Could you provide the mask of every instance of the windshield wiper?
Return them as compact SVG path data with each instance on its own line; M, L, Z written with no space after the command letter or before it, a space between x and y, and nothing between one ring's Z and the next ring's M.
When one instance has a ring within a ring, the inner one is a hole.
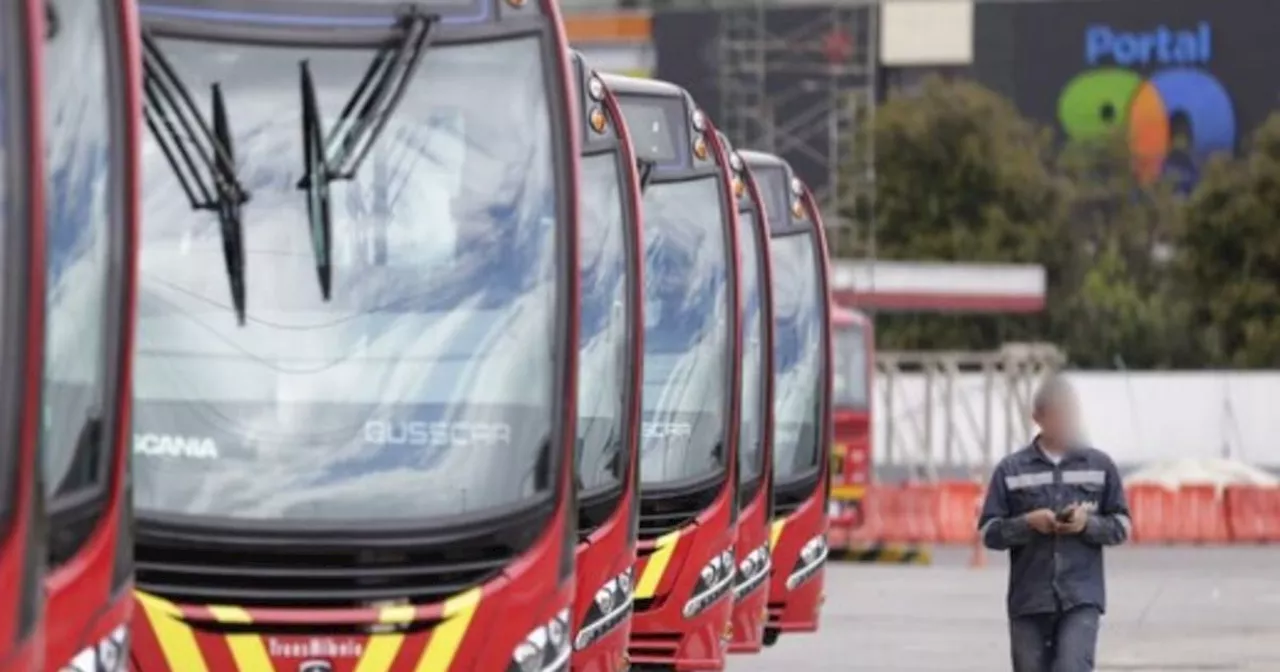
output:
M651 181L654 170L656 166L656 162L645 159L636 159L636 163L638 172L638 180L641 193L644 193Z
M216 83L211 86L213 129L206 123L187 88L150 35L144 32L144 120L194 210L209 210L217 213L232 301L238 323L245 325L245 294L243 228L241 218L242 205L249 200L249 194L237 178L228 116L220 85Z
M322 296L326 301L330 298L332 273L331 258L331 241L332 227L329 206L329 189L330 179L325 158L324 142L319 115L317 98L308 64L305 60L301 65L302 95L302 127L304 154L304 178L299 187L306 189L307 195L306 203L313 247Z
M327 301L331 298L332 266L331 262L332 228L328 186L334 181L353 179L397 107L424 54L438 17L412 7L399 22L404 37L379 51L342 110L335 126L327 135L324 131L309 61L300 61L300 74L304 155L304 174L296 187L307 192L308 217L322 296Z

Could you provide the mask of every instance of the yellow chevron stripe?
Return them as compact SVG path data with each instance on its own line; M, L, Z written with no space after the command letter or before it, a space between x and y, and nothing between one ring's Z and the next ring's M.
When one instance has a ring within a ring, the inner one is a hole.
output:
M445 601L443 615L445 619L433 632L426 648L417 665L415 672L448 672L480 602L482 594L480 588L474 588Z
M249 633L226 635L227 642L238 670L249 672L260 670L269 671L273 669L269 654L261 636ZM230 606L210 606L209 610L218 622L247 624L253 622L249 613L240 607Z
M651 598L655 595L658 588L672 557L682 531L678 530L658 538L655 543L655 551L651 554L643 572L634 590L634 597L644 599Z
M209 672L198 647L193 630L182 621L181 611L172 603L140 591L135 591L135 597L143 610L159 643L169 670L188 672Z
M383 672L390 670L404 640L404 635L398 632L371 635L357 666L355 672ZM411 605L398 605L381 608L378 618L379 623L409 623L413 621L416 613L415 607Z
M773 520L770 532L770 550L773 551L775 549L785 527L787 519L785 517Z

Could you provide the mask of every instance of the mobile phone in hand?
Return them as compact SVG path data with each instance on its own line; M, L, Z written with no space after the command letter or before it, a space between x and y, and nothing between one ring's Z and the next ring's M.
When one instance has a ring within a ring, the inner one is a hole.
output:
M1059 511L1056 515L1056 520L1061 523L1066 523L1071 520L1073 511L1069 508Z

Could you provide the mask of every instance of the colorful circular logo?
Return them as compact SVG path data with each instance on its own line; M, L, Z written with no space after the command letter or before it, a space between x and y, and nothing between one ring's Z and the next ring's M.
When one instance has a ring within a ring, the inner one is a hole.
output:
M1197 68L1176 67L1160 70L1146 78L1133 71L1115 66L1081 72L1066 85L1058 100L1058 119L1068 137L1074 140L1083 140L1118 132L1125 133L1133 156L1135 173L1143 183L1152 183L1173 168L1186 169L1202 162L1212 153L1233 151L1237 138L1236 118L1231 97L1215 77Z

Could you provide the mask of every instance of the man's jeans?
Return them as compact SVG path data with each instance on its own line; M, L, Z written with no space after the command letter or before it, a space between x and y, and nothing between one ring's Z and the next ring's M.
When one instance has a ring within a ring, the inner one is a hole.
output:
M1081 606L1062 613L1033 615L1010 619L1010 631L1013 672L1093 672L1100 617L1099 609L1091 606Z

